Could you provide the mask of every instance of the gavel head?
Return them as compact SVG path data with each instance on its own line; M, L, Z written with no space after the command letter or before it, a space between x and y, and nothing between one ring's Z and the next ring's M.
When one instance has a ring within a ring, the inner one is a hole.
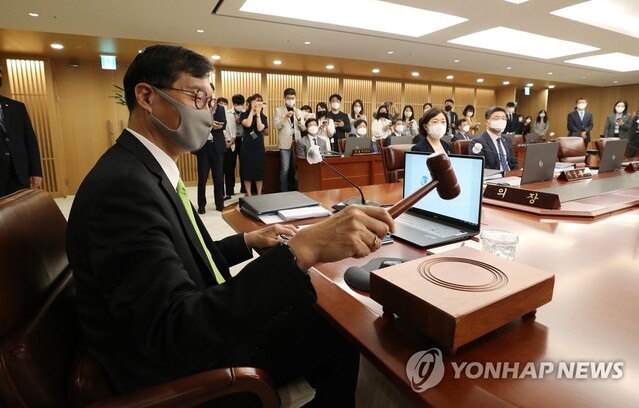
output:
M438 180L437 191L440 197L447 200L455 198L460 194L461 190L449 158L446 154L441 152L429 155L426 163L433 180Z

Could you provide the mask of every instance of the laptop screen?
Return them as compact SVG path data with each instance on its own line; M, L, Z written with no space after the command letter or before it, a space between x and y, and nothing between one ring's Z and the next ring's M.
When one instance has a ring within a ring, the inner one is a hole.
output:
M412 207L410 211L445 221L464 225L470 228L479 229L483 173L483 158L478 156L471 156L449 155L451 163L462 192L455 199L445 200L439 197L437 191L432 191ZM433 179L426 164L427 155L419 152L406 152L405 157L404 192L404 198Z

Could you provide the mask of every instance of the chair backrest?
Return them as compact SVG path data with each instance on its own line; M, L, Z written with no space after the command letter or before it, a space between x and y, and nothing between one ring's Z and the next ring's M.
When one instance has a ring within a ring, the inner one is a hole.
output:
M74 286L65 248L66 220L49 194L39 190L23 190L0 199L0 405L26 407L68 406L67 392L69 377L79 335L74 298Z
M405 152L411 150L414 145L412 144L402 144L398 145L391 145L387 147L382 147L382 158L386 182L396 182L402 180L404 176L404 160Z
M618 140L620 139L615 137L611 137L609 138L601 138L596 140L595 143L596 148L598 152L599 157L603 157L603 156L605 145L608 141L613 140Z
M580 137L558 137L555 142L559 143L558 156L558 160L562 162L577 163L585 163L586 157L586 148L582 138Z
M520 145L525 143L525 139L523 135L521 134L515 134L513 139L512 142L513 146L515 146Z
M468 146L470 145L471 141L472 140L457 140L452 142L452 149L454 154L461 155L468 155Z
M338 144L339 152L343 153L345 150L345 148L346 138L342 139L340 139L338 140Z

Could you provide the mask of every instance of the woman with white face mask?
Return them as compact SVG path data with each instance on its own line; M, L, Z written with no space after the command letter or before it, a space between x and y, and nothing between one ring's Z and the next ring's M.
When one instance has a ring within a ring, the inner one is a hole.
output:
M548 115L545 110L540 110L534 123L533 128L533 133L537 133L537 134L541 135L544 140L546 139L546 134L548 130L549 126Z
M480 124L475 120L475 106L468 104L464 109L462 113L463 116L466 120L469 127L469 135L475 135L480 128Z
M438 108L433 108L426 113L420 121L419 126L419 131L423 138L410 150L415 151L420 151L430 153L434 153L443 152L450 155L452 151L450 144L440 139L447 134L449 125L448 119L444 112Z
M357 120L362 120L367 121L367 118L363 111L363 102L359 99L355 99L351 106L351 112L349 115L349 119L351 126L350 137L362 137L357 134L354 124Z
M374 152L379 152L378 144L378 140L382 140L386 138L392 132L391 128L392 122L389 118L389 114L388 109L385 105L381 105L378 109L377 113L376 118L373 122L371 127L372 143L372 148Z
M630 128L632 125L632 118L628 111L628 105L626 100L619 100L614 104L613 113L607 117L603 136L606 137L618 137L622 139L630 139Z
M404 127L402 134L402 136L410 136L414 137L418 135L419 131L418 126L418 121L415 117L414 110L411 105L406 105L403 110L402 119Z

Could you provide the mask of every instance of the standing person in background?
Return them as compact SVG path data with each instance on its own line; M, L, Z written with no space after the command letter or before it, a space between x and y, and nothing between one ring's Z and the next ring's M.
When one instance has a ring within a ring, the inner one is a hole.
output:
M415 120L414 110L411 105L406 105L403 110L402 119L404 126L403 133L402 131L402 136L408 136L415 137L419 133L417 120Z
M545 110L540 110L534 123L533 128L533 133L536 133L542 136L543 139L546 140L546 134L549 127L549 123L547 113Z
M385 105L381 105L377 111L376 118L373 122L371 131L372 139L372 150L377 153L379 150L377 143L378 140L382 140L386 138L391 132L391 128L392 122L388 117L388 109Z
M274 128L278 130L278 147L280 154L280 192L288 191L288 185L289 171L291 167L294 155L291 149L293 141L298 141L301 137L301 132L300 123L302 116L300 111L295 108L296 100L296 91L292 88L288 88L284 90L285 105L276 108L273 123ZM293 164L293 172L295 171Z
M383 103L387 108L388 114L388 118L393 121L398 118L400 117L400 115L396 104L392 101L386 101Z
M586 147L590 141L590 132L594 126L593 116L591 112L586 112L587 102L586 98L578 98L576 101L576 109L568 114L567 119L567 128L570 136L581 137L583 140Z
M24 103L0 96L0 197L4 196L25 188L39 188L42 182L42 170L37 138ZM2 86L2 66L0 66L0 89Z
M312 114L312 109L309 105L305 105L300 108L301 113L300 114L302 119L301 122L302 126L300 126L301 136L302 137L306 136L308 132L305 126L305 121L312 117L315 117L313 113Z
M523 120L523 121L520 134L524 135L525 136L529 133L531 133L532 124L532 120L531 116L526 116Z
M422 118L431 108L432 110L432 103L428 102L427 102L423 104L423 113Z
M235 166L236 156L235 151L236 127L233 108L228 109L228 99L221 97L217 100L218 105L225 108L226 116L226 126L224 130L224 135L226 146L226 151L223 157L223 167L225 190L224 200L228 200L235 194L234 190L235 186Z
M342 98L339 94L334 94L329 97L330 107L330 111L328 114L328 118L332 119L334 123L335 128L335 132L333 137L333 141L334 147L338 145L338 141L345 138L349 135L351 128L350 121L348 115L340 110Z
M245 111L244 107L245 101L246 103L244 96L240 94L236 94L232 96L233 110L233 114L235 125L234 127L235 131L235 156L237 157L237 161L240 168L240 193L246 193L243 180L241 173L242 160L241 155L241 149L244 131L241 124L241 120L240 115Z
M613 113L607 117L604 129L603 137L618 137L622 139L630 139L630 128L632 125L632 117L628 112L628 105L626 100L619 100L614 104Z
M215 207L217 211L222 211L224 207L224 180L223 169L224 155L227 151L224 131L226 124L226 111L224 106L217 105L216 98L212 99L210 108L213 113L213 124L206 143L195 153L197 157L198 179L198 214L205 214L205 208L207 203L206 196L206 187L209 171L212 175ZM214 85L210 84L214 96L215 89Z
M519 126L518 118L515 112L515 103L511 101L506 104L507 122L506 127L502 133L516 133Z
M325 109L317 112L315 116L317 120L318 126L318 137L325 140L327 144L331 149L333 151L339 151L338 143L334 141L333 137L335 133L335 127L334 123L332 119L328 118L328 113Z
M241 121L244 131L242 147L242 157L243 163L241 170L247 195L252 196L252 182L255 182L257 195L261 195L265 171L265 151L264 138L268 133L268 124L267 117L262 113L264 106L263 99L260 94L255 94L247 101L249 110L241 114Z
M454 105L454 100L450 99L446 99L444 108L446 116L447 116L449 125L448 134L452 136L454 135L454 129L456 129L458 125L458 117L457 113L453 111Z
M367 119L366 115L364 115L363 110L363 102L359 99L355 99L352 104L351 109L351 113L349 116L349 121L351 126L350 135L352 137L356 137L358 136L353 125L356 120L362 120L366 121Z
M468 104L464 109L461 115L465 118L470 130L466 133L468 133L471 135L475 135L476 132L480 129L480 125L479 123L474 121L475 106Z

